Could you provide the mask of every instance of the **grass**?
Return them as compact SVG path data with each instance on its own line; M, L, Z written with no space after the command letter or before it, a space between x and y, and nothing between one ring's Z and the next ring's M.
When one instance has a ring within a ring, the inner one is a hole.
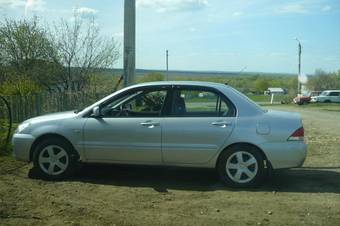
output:
M11 150L11 144L9 143L6 147L6 142L8 130L8 122L3 120L0 120L0 155L9 155ZM10 133L10 138L12 137L13 133L18 125L17 123L13 123L12 126L11 135ZM8 141L10 142L12 141Z
M299 106L303 109L314 109L328 111L340 112L340 104L338 103L310 103L310 104Z
M301 113L306 133L306 141L308 145L308 155L303 168L277 172L261 187L254 189L232 189L225 187L219 182L213 170L148 167L136 167L105 165L85 165L77 175L68 180L56 182L43 181L38 179L31 179L31 164L21 167L23 163L15 161L11 156L0 156L0 225L118 225L309 225L340 225L340 154L339 150L340 142L340 104L313 104L301 106L288 104L286 105L268 105L264 107L277 110L293 111Z

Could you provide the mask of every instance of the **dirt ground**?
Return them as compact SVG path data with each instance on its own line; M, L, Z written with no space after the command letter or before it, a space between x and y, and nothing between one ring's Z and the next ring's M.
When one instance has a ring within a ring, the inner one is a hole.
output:
M224 187L219 181L213 170L172 168L115 166L109 165L87 165L75 176L67 181L55 182L49 182L30 178L30 171L31 165L25 165L8 157L0 156L0 225L164 225L309 225L340 225L340 106L321 107L301 106L281 106L268 107L270 108L291 111L297 111L302 113L309 148L308 156L303 168L287 170L277 172L260 188L243 190Z

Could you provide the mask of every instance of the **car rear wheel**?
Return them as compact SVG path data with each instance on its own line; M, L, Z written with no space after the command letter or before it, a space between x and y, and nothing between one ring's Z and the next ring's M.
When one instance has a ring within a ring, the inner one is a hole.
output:
M221 154L218 164L218 170L221 180L227 185L233 187L252 187L260 184L265 176L264 159L258 149L249 145L237 145L230 148Z
M58 138L48 138L37 145L37 146L34 152L33 159L34 167L37 171L38 177L45 179L52 180L57 180L65 178L71 175L75 171L78 159L76 154L71 145L63 140Z

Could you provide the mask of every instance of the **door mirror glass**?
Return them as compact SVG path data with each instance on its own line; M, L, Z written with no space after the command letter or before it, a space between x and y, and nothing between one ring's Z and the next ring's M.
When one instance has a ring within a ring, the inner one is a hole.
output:
M95 117L100 117L101 115L100 111L100 107L99 106L95 106L97 107L94 107L92 111L92 115Z

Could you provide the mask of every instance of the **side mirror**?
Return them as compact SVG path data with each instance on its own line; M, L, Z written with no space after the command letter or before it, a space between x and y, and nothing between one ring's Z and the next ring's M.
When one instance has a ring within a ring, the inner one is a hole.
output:
M92 111L92 116L96 117L100 117L101 115L100 111L100 107L98 106L97 106L93 108Z

